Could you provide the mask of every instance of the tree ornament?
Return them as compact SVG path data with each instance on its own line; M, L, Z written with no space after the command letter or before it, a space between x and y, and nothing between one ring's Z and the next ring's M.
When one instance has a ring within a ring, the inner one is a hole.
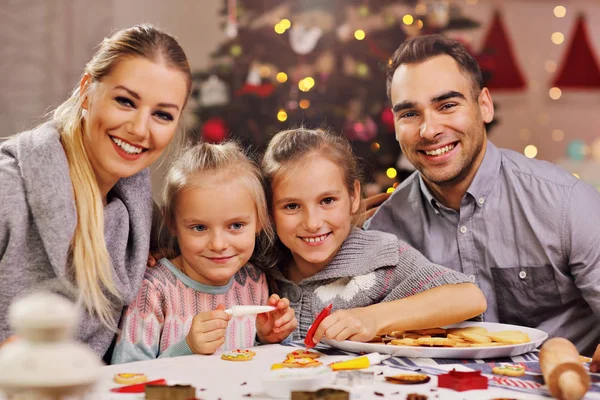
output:
M237 37L238 32L237 15L237 0L228 0L228 17L227 22L225 28L225 35L231 39Z
M229 90L227 84L215 75L211 75L207 80L200 85L200 94L199 105L203 107L213 107L225 105L229 103Z
M348 119L344 125L343 131L349 140L358 140L364 142L368 142L374 139L377 135L377 127L375 123L371 117L367 116L362 119L354 121Z
M380 119L383 125L389 133L390 132L394 132L395 128L394 123L394 116L392 111L389 107L385 107L382 112L380 116Z
M449 22L450 18L450 6L448 0L436 0L430 1L427 5L427 18L428 26L434 28L443 28L447 26Z
M219 143L226 139L228 135L228 130L227 126L225 122L222 118L217 117L213 117L208 120L203 124L201 129L202 139L206 142L215 143Z
M322 29L316 26L309 28L295 22L289 30L290 45L295 53L302 55L308 54L314 50L323 33Z

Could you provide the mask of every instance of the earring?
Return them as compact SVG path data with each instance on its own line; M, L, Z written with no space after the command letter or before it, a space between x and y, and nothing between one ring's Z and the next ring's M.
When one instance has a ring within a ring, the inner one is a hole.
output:
M84 109L82 109L81 114L83 119L86 119L87 118L88 110Z

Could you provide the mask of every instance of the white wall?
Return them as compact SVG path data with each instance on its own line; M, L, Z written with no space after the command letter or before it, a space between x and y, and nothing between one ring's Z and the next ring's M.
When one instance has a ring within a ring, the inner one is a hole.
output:
M564 156L566 152L566 146L569 140L580 139L590 145L594 138L600 137L600 91L568 93L563 90L563 96L558 100L551 100L548 94L554 74L546 72L544 65L547 60L555 61L560 67L575 27L575 19L579 13L585 13L590 38L596 54L600 57L600 2L592 0L549 1L545 0L479 1L476 5L464 6L465 13L482 23L482 28L472 32L473 42L477 49L481 45L495 7L502 10L507 33L512 39L514 54L528 84L528 91L511 94L492 91L492 97L499 106L496 115L501 122L492 130L491 139L499 146L522 152L526 145L533 144L539 149L537 158L555 161ZM563 45L556 45L551 42L550 37L554 31L560 31L566 36ZM563 4L568 9L565 18L556 18L553 13L554 6ZM562 129L565 134L565 139L558 143L552 140L551 134L554 129ZM520 137L521 129L528 129L532 134L528 140Z

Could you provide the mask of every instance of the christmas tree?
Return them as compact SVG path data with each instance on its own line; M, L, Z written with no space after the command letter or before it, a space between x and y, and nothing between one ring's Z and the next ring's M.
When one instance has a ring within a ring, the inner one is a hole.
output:
M346 136L352 143L355 153L362 159L367 182L376 182L379 189L385 189L409 174L397 166L400 150L394 134L393 119L385 87L386 68L391 55L403 40L414 35L438 33L448 30L471 29L479 25L462 15L460 7L454 3L442 0L417 1L381 0L265 0L257 1L225 0L222 12L225 20L223 27L228 38L212 54L212 65L208 70L194 73L195 87L190 104L192 117L188 125L196 139L214 142L232 138L255 150L262 151L272 135L281 130L299 126L328 128ZM400 169L398 176L393 171L388 168Z

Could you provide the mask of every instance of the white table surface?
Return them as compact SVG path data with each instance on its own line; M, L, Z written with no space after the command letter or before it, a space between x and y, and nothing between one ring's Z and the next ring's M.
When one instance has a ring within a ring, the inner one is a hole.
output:
M204 357L199 355L171 358L102 367L102 377L86 398L91 399L115 399L124 400L145 398L143 394L121 394L111 393L109 389L119 386L112 381L115 373L145 373L150 380L164 378L170 383L191 384L196 387L196 398L210 400L247 399L244 394L250 394L252 399L268 399L263 390L261 379L270 369L272 364L282 362L287 354L295 349L290 346L268 345L252 348L257 354L253 360L246 362L234 362L222 360L219 354ZM504 398L529 399L542 399L548 397L494 387L483 390L475 390L460 392L437 388L437 377L433 375L429 383L418 385L399 385L386 382L382 375L375 374L374 384L367 386L352 386L330 385L326 387L333 387L351 391L351 399L405 399L408 393L419 393L427 395L429 399L458 399L462 400ZM370 368L377 372L383 371L385 375L402 373L402 370L388 366L378 365ZM319 360L325 364L351 358L351 356L331 356L323 355ZM461 365L444 365L439 367L449 370L453 368L464 369ZM600 399L599 394L587 394L586 399ZM374 395L375 391L384 394L383 397Z

